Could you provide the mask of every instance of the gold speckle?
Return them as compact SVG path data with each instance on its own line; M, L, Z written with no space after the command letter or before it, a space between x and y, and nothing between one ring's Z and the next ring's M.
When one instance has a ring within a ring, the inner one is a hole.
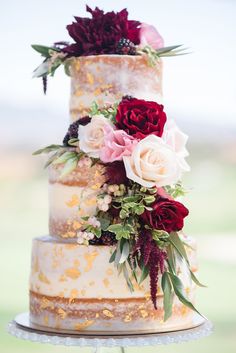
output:
M61 275L59 279L60 283L61 282L67 281L67 279L65 275Z
M79 205L79 199L77 195L75 194L73 194L70 200L66 202L66 205L69 207L74 207Z
M89 284L89 286L94 286L95 282L96 281L90 281Z
M120 301L117 299L115 299L116 304L118 302Z
M181 315L183 316L187 314L188 310L186 306L182 306L181 311Z
M59 315L61 318L61 319L65 319L67 315L67 314L62 308L58 308L58 311L57 311Z
M104 278L103 281L105 287L108 288L110 284L110 280L109 282L108 278Z
M97 190L101 188L101 183L97 183L91 186L92 191L93 190Z
M95 318L99 318L100 317L99 313L96 313Z
M140 310L140 313L143 318L149 317L148 316L148 312L145 310Z
M75 324L75 326L74 326L76 330L82 330L90 326L94 323L94 320L86 320L86 321L79 323Z
M49 318L46 314L43 318L44 324L47 325L48 325L49 319Z
M77 289L72 289L70 293L70 297L69 301L70 305L74 299L78 297L78 293L79 294Z
M75 94L74 92L75 96L79 97L83 95L84 94L83 90L77 89L79 90L76 90Z
M187 287L185 289L187 296L190 292L190 288L188 287Z
M110 310L106 309L105 310L104 308L103 313L106 317L113 318L114 316Z
M107 275L112 275L114 273L112 269L110 268L108 268L106 272Z
M69 249L73 249L77 247L77 244L66 244L64 245L66 249L71 250Z
M132 321L132 317L128 314L127 314L124 319L124 322L128 322Z
M87 206L91 206L96 205L96 198L90 198L92 199L88 199L84 201L85 205Z
M72 226L74 230L77 230L81 228L82 224L79 222L75 220L74 222L73 220L73 225Z
M86 253L85 252L84 257L87 262L87 266L85 268L85 272L87 272L91 270L92 268L93 263L95 259L98 255L98 253L96 250L90 253Z
M50 282L46 276L47 275L43 274L43 272L40 272L38 276L39 280L44 283L46 284L50 284Z
M90 73L88 71L87 76L87 80L90 85L93 85L94 83L94 76Z
M80 70L80 66L81 66L79 61L77 59L75 62L75 68L78 72Z
M61 298L65 297L64 296L64 292L62 291L60 292L59 292L58 296Z
M77 279L81 274L79 270L75 268L69 268L65 270L65 275L70 278L73 279Z
M39 272L39 268L38 257L36 256L34 260L33 271L34 273Z
M67 232L61 235L63 238L71 238L75 237L76 234L74 233L76 232L70 231Z
M54 307L53 303L49 300L47 298L43 297L41 301L40 308L40 309L44 309L49 308L54 309Z
M78 267L80 264L79 260L77 259L75 259L73 263L75 267Z
M102 300L102 296L98 296L97 298L98 300Z

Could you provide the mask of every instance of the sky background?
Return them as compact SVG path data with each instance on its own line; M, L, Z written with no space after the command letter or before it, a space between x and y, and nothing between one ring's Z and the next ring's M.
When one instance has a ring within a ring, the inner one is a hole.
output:
M129 9L130 19L135 19L155 25L164 38L165 45L182 44L189 48L192 54L175 58L164 58L164 94L165 108L169 116L174 117L181 126L186 127L188 133L193 134L199 130L194 126L208 126L202 135L217 136L222 129L226 135L236 131L236 71L235 67L236 47L235 35L236 31L235 19L236 13L236 1L230 0L154 0L148 0L144 2L133 0L112 2L108 1L73 0L61 1L48 0L34 1L16 1L8 0L1 3L0 38L1 45L0 82L0 118L1 126L0 133L1 143L7 145L10 139L16 143L37 147L39 143L46 143L60 139L64 132L69 119L68 108L70 81L64 74L62 69L58 70L55 77L49 81L49 87L47 95L43 96L41 83L39 79L32 79L32 72L41 61L40 55L31 49L31 43L50 45L56 41L69 39L65 26L73 21L73 15L85 16L85 3L93 7L98 6L106 11L114 9L118 11L125 7Z

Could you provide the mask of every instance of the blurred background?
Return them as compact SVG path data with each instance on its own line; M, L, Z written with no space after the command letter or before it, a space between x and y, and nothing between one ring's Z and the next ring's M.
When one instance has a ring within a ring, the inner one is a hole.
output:
M201 281L207 284L208 289L198 289L198 307L215 325L215 333L208 338L194 342L155 348L128 349L128 352L194 352L205 351L219 353L223 350L228 353L236 352L236 308L235 304L236 232L236 73L235 65L236 47L236 2L232 0L146 0L142 2L134 0L121 0L117 2L83 0L51 1L44 0L18 1L9 0L1 3L0 40L1 44L0 67L0 213L0 265L1 279L0 302L0 351L5 353L28 352L78 352L78 348L55 347L17 340L6 333L7 322L13 319L16 313L28 311L28 278L30 267L31 238L47 233L48 206L47 201L47 174L43 169L43 160L39 157L32 157L33 151L47 144L61 142L69 121L68 106L70 82L61 69L54 78L49 80L48 94L43 96L41 80L31 78L31 73L40 62L40 56L29 47L31 43L49 45L56 41L69 39L64 26L72 22L72 15L85 16L85 2L92 7L98 6L107 11L128 8L131 18L155 25L165 40L165 45L182 44L190 48L191 55L164 59L164 94L166 111L189 136L188 148L190 153L189 162L192 169L183 182L190 189L185 202L191 211L186 224L186 232L197 238L198 244ZM80 351L90 352L89 348Z

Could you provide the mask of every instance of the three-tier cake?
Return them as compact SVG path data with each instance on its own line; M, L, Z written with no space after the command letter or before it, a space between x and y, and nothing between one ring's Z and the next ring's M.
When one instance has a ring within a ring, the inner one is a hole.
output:
M61 145L50 145L35 153L50 153L47 165L49 169L49 235L33 239L31 275L30 280L30 320L36 325L53 329L94 333L132 333L168 331L193 327L196 310L194 306L196 284L200 285L195 275L197 269L195 241L183 233L184 218L188 215L188 209L178 200L185 192L180 181L183 172L190 170L185 158L188 154L186 148L187 136L166 116L162 102L162 56L173 56L182 53L179 46L164 47L162 38L153 26L128 19L127 11L105 13L97 8L93 10L87 8L92 18L75 17L75 21L67 27L74 43L58 42L51 47L36 45L32 47L44 56L44 61L35 71L35 76L42 77L46 92L47 75L53 75L58 66L64 65L66 72L71 78L71 90L70 109L71 123Z

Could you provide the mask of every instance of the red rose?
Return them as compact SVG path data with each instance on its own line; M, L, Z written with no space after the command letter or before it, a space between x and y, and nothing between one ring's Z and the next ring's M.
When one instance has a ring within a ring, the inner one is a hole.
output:
M134 98L124 98L120 103L117 110L116 118L116 127L125 131L130 135L138 139L142 139L151 134L161 137L163 133L163 129L166 121L166 115L163 110L163 106L155 102L142 100Z
M143 221L150 226L155 229L159 230L163 230L169 233L174 231L178 231L182 229L184 224L184 218L188 215L189 211L182 203L164 198L159 197L151 206L153 210L151 211L145 210L145 212L140 216Z

